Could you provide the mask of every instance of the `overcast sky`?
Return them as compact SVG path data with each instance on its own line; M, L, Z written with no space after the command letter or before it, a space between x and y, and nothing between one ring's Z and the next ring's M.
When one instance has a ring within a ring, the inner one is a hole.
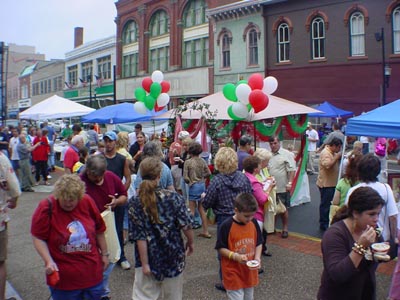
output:
M73 49L74 43L74 27L84 27L84 43L117 34L114 20L116 16L115 0L0 0L0 40L7 44L12 43L20 45L36 46L36 52L46 55L47 60L55 58L65 58L65 53Z

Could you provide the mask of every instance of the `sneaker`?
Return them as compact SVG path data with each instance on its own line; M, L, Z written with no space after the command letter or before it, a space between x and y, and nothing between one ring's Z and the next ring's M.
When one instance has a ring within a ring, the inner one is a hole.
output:
M126 260L125 260L121 262L120 265L121 266L123 270L129 270L131 267L130 263Z
M47 175L47 179L52 179L52 176L51 175Z
M220 291L226 292L226 290L222 283L217 283L216 285L215 283L215 288Z

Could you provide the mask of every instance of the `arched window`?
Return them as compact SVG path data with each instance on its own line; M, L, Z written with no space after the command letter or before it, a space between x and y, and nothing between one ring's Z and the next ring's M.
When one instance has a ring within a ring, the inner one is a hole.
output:
M393 53L396 54L400 54L400 6L393 10L392 18L393 34Z
M278 49L278 62L286 62L290 61L289 51L290 49L290 34L289 27L287 23L281 23L278 27L277 41Z
M317 17L312 21L311 26L311 31L312 53L312 59L318 59L325 58L325 26L324 21L321 17Z
M137 23L133 21L129 21L125 26L123 30L122 37L122 44L125 45L137 42L138 34L138 30Z
M222 61L221 59L222 64L222 68L229 68L230 66L230 39L228 35L229 34L224 34L222 38Z
M137 76L138 72L138 50L139 52L138 43L138 27L136 21L129 21L124 27L122 33L122 78L126 78L130 77Z
M256 30L255 29L251 29L248 33L248 65L252 66L257 65L258 65L258 35Z
M365 54L365 27L364 18L363 14L359 12L356 12L351 15L350 20L350 41L351 45L350 46L351 51L350 55L353 56L364 56Z
M152 16L150 20L150 24L149 29L150 33L149 48L149 74L156 70L168 71L169 67L170 48L169 47L170 42L169 31L169 17L167 13L163 10L157 10ZM154 37L159 37L155 40Z
M151 17L150 26L150 32L152 37L153 37L165 34L169 32L169 18L167 14L164 10L159 10Z
M189 1L184 10L183 15L184 26L185 28L192 27L198 25L200 25L207 22L205 10L206 11L207 6L204 0L191 0L193 1Z
M182 19L184 23L183 36L183 49L182 64L183 68L187 68L205 66L208 64L209 51L208 28L208 21L205 14L206 4L204 0L193 0L188 2L183 12ZM196 30L192 30L194 26L197 26Z

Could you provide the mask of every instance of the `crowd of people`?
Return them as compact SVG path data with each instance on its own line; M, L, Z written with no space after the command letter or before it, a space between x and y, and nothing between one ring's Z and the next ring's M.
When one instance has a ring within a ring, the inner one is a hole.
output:
M262 148L252 151L253 139L247 135L240 136L237 151L230 147L221 146L215 156L213 173L208 165L209 159L201 154L209 152L187 131L180 131L165 155L159 138L149 139L138 123L132 133L107 131L100 141L94 125L87 132L75 123L64 138L70 142L61 157L65 173L55 184L53 194L40 202L33 215L31 230L34 246L44 262L48 285L53 299L110 299L109 277L116 265L127 271L132 266L126 257L124 247L128 239L135 244L135 279L133 285L132 299L182 299L183 275L187 256L194 253L194 229L200 228L199 238L213 238L208 228L212 215L217 225L216 244L220 281L215 284L216 289L226 292L228 299L252 300L259 274L264 272L260 256L272 257L267 241L268 234L275 233L275 218L280 217L282 221L280 237L287 240L292 186L297 166L293 152L286 150L277 135L269 137L269 150ZM325 232L321 241L324 267L317 299L376 299L375 269L380 260L375 259L373 251L368 258L367 253L373 243L384 241L395 247L397 242L397 208L390 185L378 182L382 159L375 154L362 154L363 142L356 142L351 152L341 155L344 135L338 126L318 147L319 136L309 122L306 134L309 158L307 170L310 175L318 172L317 183L320 193L320 229ZM6 242L6 207L14 209L20 190L28 192L43 179L42 184L49 185L49 173L54 167L54 142L57 133L45 122L42 127L29 129L27 134L14 128L7 148L0 153L0 176L7 183L0 189L11 196L0 198L0 239ZM121 251L118 262L111 262L105 236L106 226L100 214L110 208L114 213L116 234ZM6 250L3 245L0 249L0 297L4 291ZM394 275L389 299L400 299L400 277ZM85 280L76 280L76 272L83 274ZM317 151L319 155L318 171L314 161ZM340 174L340 164L343 156L344 173ZM31 162L35 167L35 181L32 177ZM383 229L377 234L376 227Z

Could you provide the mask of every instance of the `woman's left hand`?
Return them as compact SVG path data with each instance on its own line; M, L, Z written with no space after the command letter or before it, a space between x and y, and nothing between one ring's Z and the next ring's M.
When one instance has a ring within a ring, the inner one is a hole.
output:
M102 256L103 270L106 270L108 267L110 262L109 261L109 257L107 256L102 255L104 256Z

